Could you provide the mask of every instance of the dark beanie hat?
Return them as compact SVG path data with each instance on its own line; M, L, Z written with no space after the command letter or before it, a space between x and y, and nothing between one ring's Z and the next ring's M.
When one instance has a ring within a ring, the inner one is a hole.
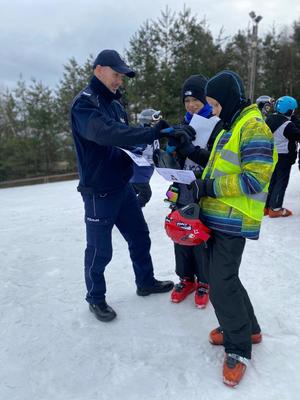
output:
M206 95L218 101L222 107L220 118L226 123L231 122L237 112L245 106L246 102L245 92L243 83L239 75L232 71L228 70L224 70L214 76L208 80L205 91Z
M199 100L204 104L206 104L207 103L205 97L205 87L207 82L207 78L199 74L200 75L191 75L184 83L182 89L181 97L183 102L186 97L190 96L195 98Z

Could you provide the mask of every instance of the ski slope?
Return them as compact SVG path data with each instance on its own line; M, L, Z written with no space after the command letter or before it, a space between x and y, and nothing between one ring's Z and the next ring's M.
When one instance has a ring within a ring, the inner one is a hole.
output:
M222 384L223 348L210 346L207 339L209 331L218 325L211 303L205 310L195 309L192 295L182 303L174 304L169 301L169 293L139 298L135 293L134 278L126 243L117 230L113 231L114 255L106 273L108 290L107 301L118 313L118 318L110 323L100 323L89 311L85 298L85 288L83 274L83 254L85 243L82 200L76 189L77 181L4 189L0 190L0 257L1 261L0 322L1 335L0 348L0 400L227 400L232 399L255 400L296 400L300 398L300 312L300 233L300 173L294 165L284 205L294 211L293 217L276 219L264 218L260 241L247 241L241 268L241 278L250 296L263 332L263 343L254 346L252 361L241 384L234 390ZM153 196L145 211L152 238L152 254L157 278L175 280L173 246L163 230L163 220L169 208L162 202L168 183L155 173L152 179Z

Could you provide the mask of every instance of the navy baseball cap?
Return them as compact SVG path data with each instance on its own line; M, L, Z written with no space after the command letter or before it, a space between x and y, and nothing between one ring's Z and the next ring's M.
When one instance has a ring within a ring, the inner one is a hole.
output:
M115 71L119 73L124 74L132 79L135 75L135 71L134 71L130 68L129 67L120 56L118 52L114 50L102 50L98 55L95 60L93 65L93 69L95 69L97 65L103 66L107 66L111 68Z

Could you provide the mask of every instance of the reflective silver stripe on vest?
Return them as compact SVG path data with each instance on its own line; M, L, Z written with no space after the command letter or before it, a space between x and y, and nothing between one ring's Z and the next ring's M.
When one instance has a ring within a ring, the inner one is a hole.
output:
M251 195L247 194L246 195L247 197L251 199L265 203L267 198L268 193L262 192L254 194Z
M230 150L225 149L221 151L221 159L222 159L231 163L235 165L240 166L240 161L238 155L234 152Z
M228 174L224 172L217 169L215 169L213 173L213 177L218 177L226 175L228 175Z

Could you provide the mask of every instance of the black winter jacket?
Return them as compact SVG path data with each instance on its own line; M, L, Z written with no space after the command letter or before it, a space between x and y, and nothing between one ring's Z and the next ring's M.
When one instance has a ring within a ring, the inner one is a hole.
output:
M71 110L71 122L73 137L75 145L80 179L78 190L81 192L102 194L119 190L121 190L130 179L133 172L132 161L128 155L116 146L125 147L141 144L150 144L160 135L156 128L128 127L128 122L127 115L123 107L118 100L121 96L119 91L115 94L110 91L101 81L94 76L91 80L90 84L75 97Z
M292 116L291 120L286 126L284 130L283 134L288 140L288 154L279 154L279 157L285 159L288 163L293 164L295 163L297 156L297 149L298 141L300 141L300 135L299 120ZM266 119L266 123L269 127L272 132L273 133L284 123L290 119L284 115L275 113L271 115Z

